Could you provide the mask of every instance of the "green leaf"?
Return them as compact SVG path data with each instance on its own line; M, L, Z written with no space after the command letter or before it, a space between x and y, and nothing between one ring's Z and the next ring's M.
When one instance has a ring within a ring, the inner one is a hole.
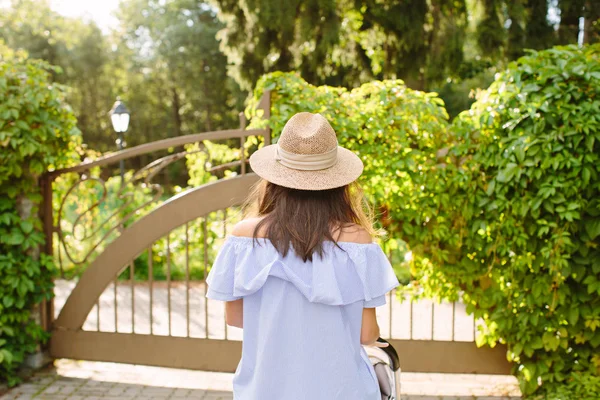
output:
M575 307L573 307L569 309L568 316L568 320L571 325L575 325L577 322L579 318L579 309Z
M591 175L591 171L588 166L584 166L582 169L582 179L584 184L587 185L589 184Z
M3 297L2 301L5 307L8 308L12 307L12 306L14 303L14 298L9 296L4 296L6 297Z
M29 130L30 128L28 124L24 121L22 120L18 120L17 122L16 120L15 126L23 130Z
M23 220L25 221L21 221L20 226L24 233L29 234L33 229L33 223L32 225L31 221Z
M515 154L517 159L519 163L522 163L524 160L525 156L525 152L522 146L520 146L515 149Z
M589 218L585 223L584 227L586 232L589 236L591 241L592 240L593 240L600 236L600 218Z
M594 143L595 141L595 137L590 135L585 138L585 143L587 148L589 152L593 152Z
M501 170L498 174L496 178L499 182L509 182L515 175L518 169L518 165L514 163L508 163L505 169Z
M530 344L532 349L541 349L543 346L542 338L538 335L537 335L533 337Z
M495 187L496 182L497 181L493 180L491 181L490 181L486 190L487 195L490 196L493 194Z
M24 235L20 232L14 231L12 233L8 235L5 239L5 243L9 244L10 245L19 245L23 243L25 239Z

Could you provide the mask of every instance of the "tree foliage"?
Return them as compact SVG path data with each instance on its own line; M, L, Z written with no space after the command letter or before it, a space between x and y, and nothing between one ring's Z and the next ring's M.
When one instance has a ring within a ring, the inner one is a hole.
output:
M461 0L457 1L435 0L430 1L406 0L383 1L377 0L298 0L282 2L277 0L213 0L219 11L218 15L225 25L219 34L222 49L232 64L232 75L245 88L249 89L263 73L275 71L299 71L304 79L315 85L323 84L354 87L374 79L403 79L410 88L429 89L438 87L448 79L463 79L474 64L488 63L501 65L522 55L525 48L541 49L550 47L558 42L576 43L578 39L578 26L571 30L572 16L586 18L586 43L598 41L599 8L594 1L576 0L563 0L553 3L546 0ZM559 22L548 20L549 11L564 16Z
M233 80L227 76L227 59L221 52L215 36L221 26L213 10L207 4L193 0L173 0L162 2L151 0L133 0L121 3L118 15L121 24L120 31L123 37L122 50L128 54L130 73L135 79L124 91L131 97L132 116L142 115L140 122L145 124L144 129L156 132L151 139L165 137L165 131L171 136L218 129L228 128L238 120L235 110L241 108L241 92ZM161 111L150 105L145 109L140 105L149 101L159 101ZM149 80L153 85L147 88Z
M85 143L93 150L103 152L115 150L116 137L107 114L118 95L126 103L132 114L130 128L125 135L125 142L130 146L179 135L235 126L243 95L234 81L227 76L227 59L221 52L215 34L222 27L213 10L202 2L191 0L134 0L122 2L116 13L120 24L111 32L102 32L94 23L62 16L53 11L46 0L13 0L12 6L0 13L0 35L10 47L26 49L32 57L43 59L61 68L52 74L55 81L70 85L69 100L75 110Z
M65 102L65 88L51 81L52 68L45 62L27 59L25 53L15 53L0 42L0 372L0 378L12 385L16 382L15 371L27 353L34 352L40 342L47 339L47 335L35 321L32 312L33 307L44 299L49 299L52 293L52 280L54 269L51 258L39 252L44 239L37 213L41 198L38 180L41 174L51 167L59 167L72 162L76 155L75 150L81 140L72 111Z
M504 67L507 61L521 56L525 48L544 49L558 43L575 43L578 38L578 17L585 17L585 41L592 43L600 38L600 3L588 0L457 0L408 1L354 0L299 0L285 1L263 0L130 0L121 2L116 13L119 23L114 29L102 31L92 22L62 16L51 10L48 0L9 0L11 5L0 12L0 35L10 47L26 49L31 56L61 67L62 73L53 73L54 80L72 87L69 96L86 144L92 149L102 152L114 151L116 137L106 113L120 95L132 112L132 121L124 140L130 146L182 134L237 126L236 111L242 107L242 100L263 73L274 71L298 71L305 80L316 85L326 84L351 88L373 80L401 78L411 88L438 92L445 101L452 117L471 105L468 93L473 89L487 87L493 74ZM169 171L169 175L177 176L181 171Z
M219 0L214 3L219 7L219 18L227 25L219 34L222 49L233 65L232 74L244 88L249 89L264 72L299 70L303 78L314 84L325 84L352 87L371 80L402 77L416 87L423 86L425 79L439 79L455 72L462 60L462 48L466 25L466 6L464 0L450 2L435 0L429 7L427 2L413 0L385 2L374 0L316 0L284 2L269 0L247 0L241 1ZM428 68L424 74L422 68Z
M50 72L53 81L69 85L68 99L78 118L78 126L83 131L85 141L90 147L100 151L106 151L114 148L114 135L107 114L118 92L118 85L111 75L115 71L110 65L114 57L107 39L95 24L78 19L64 17L51 10L46 1L23 0L15 0L11 6L0 13L0 36L10 48L26 50L31 58L41 59L57 67Z

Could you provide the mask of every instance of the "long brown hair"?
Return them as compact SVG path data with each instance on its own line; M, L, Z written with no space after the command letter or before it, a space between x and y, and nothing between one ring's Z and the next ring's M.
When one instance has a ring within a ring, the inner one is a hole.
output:
M355 183L334 189L317 191L300 190L287 188L263 180L256 185L246 207L247 214L262 217L254 229L254 238L266 237L283 256L287 255L291 246L297 254L305 261L312 261L314 252L323 257L325 240L337 244L335 236L344 229L357 224L372 235L376 235L372 221L372 212L359 185Z

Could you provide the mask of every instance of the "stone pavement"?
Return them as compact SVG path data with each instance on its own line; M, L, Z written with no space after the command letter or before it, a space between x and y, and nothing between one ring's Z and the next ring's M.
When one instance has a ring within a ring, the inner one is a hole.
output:
M196 371L122 364L66 360L57 360L54 367L38 372L27 382L1 396L0 400L25 400L29 399L66 400L88 400L147 399L156 400L179 399L212 400L232 400L232 374ZM507 376L402 373L402 400L518 400L520 395L515 378Z

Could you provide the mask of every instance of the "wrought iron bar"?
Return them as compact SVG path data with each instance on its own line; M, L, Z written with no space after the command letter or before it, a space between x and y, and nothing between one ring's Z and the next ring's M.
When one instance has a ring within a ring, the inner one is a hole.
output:
M203 218L203 245L204 255L203 259L204 265L204 272L203 276L204 284L204 293L205 315L205 336L208 340L208 320L209 322L208 313L208 300L206 296L207 290L207 282L206 284L207 276L208 255L207 242L207 236L208 228L207 230L208 219L208 215Z
M452 328L451 337L451 341L455 341L455 314L456 302L453 301L452 304Z
M134 285L135 275L134 266L134 262L131 262L131 263L129 267L130 271L130 278L131 300L131 314L132 322L131 320L132 333L135 333L135 289Z
M118 290L117 286L118 282L118 275L120 274L117 274L114 279L113 283L114 293L114 314L115 332L118 332Z
M61 244L61 240L59 231L57 229L57 233L56 231L59 241L59 243L57 247L57 255L59 266L60 273L60 277L61 279L65 279L65 276L63 266L62 256L60 242Z
M166 247L167 269L167 297L168 297L167 301L168 309L168 334L170 337L172 333L171 314L171 268L170 245L170 234L167 234L166 239Z
M246 172L246 165L245 146L246 136L244 135L240 137L240 156L241 170L241 174L245 174ZM240 129L241 131L245 131L247 122L244 111L239 113L240 125Z
M207 170L208 172L213 173L219 172L223 170L230 169L241 165L241 161L237 160L238 161L234 161L222 164L215 166L212 167ZM245 164L249 163L246 159Z
M223 237L226 238L227 236L227 209L223 209ZM224 324L225 340L229 339L228 338L228 327L226 317L224 312Z
M389 316L388 337L388 338L392 339L392 293L394 290L392 289L389 293L389 302L388 306ZM388 255L388 259L391 264L392 260L393 251L390 248Z
M149 294L149 314L150 334L153 335L153 257L152 244L148 249L148 272Z
M409 324L410 330L409 335L409 339L413 340L413 301L411 298L410 302L409 315Z
M189 225L187 222L185 225L185 268L186 290L186 327L187 337L190 337L190 311L189 298L190 284L189 257Z
M435 306L435 302L432 298L431 303L431 340L434 340L434 322Z

